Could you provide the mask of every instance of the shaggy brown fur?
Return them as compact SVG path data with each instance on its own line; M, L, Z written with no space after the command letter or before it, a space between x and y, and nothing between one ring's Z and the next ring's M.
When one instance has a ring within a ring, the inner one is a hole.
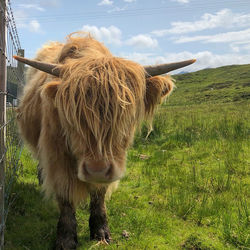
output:
M43 187L48 196L53 195L68 204L72 204L72 209L89 194L104 189L109 191L114 189L125 170L126 151L133 140L134 132L143 119L148 119L152 118L156 105L160 103L164 97L170 94L173 88L173 82L169 76L158 76L145 79L144 69L141 65L118 57L114 57L104 45L85 34L78 33L69 35L66 43L51 42L43 47L38 53L35 59L45 62L61 64L63 69L59 79L33 68L28 69L27 82L18 111L18 120L20 131L24 139L30 146L35 155L38 159L42 173ZM84 162L98 159L112 162L112 178L108 184L83 182L81 171Z

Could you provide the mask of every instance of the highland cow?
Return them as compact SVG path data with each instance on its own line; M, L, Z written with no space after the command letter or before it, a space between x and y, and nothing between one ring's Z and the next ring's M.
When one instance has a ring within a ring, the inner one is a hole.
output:
M173 89L174 84L170 76L158 76L175 69L189 65L196 60L190 60L176 63L144 67L134 62L121 58L113 56L105 46L88 35L79 33L67 36L67 43L51 42L44 46L38 53L34 61L16 56L16 59L31 66L27 73L27 81L18 110L18 122L21 135L39 161L43 188L47 196L53 196L57 200L60 212L57 228L56 249L76 249L77 241L75 210L78 204L90 196L90 216L89 220L90 238L102 241L109 242L111 238L106 215L105 198L114 190L125 171L126 152L132 142L135 131L143 120L152 118L156 107Z

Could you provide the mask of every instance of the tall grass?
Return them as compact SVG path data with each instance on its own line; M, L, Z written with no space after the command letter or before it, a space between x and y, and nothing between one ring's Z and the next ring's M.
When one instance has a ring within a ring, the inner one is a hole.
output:
M141 165L141 174L140 181L148 182L151 189L147 191L159 201L161 200L159 207L163 210L169 210L174 215L184 220L189 220L200 226L209 226L218 228L222 232L224 241L239 247L246 247L250 245L249 230L249 185L249 178L250 154L249 150L250 142L249 104L226 104L218 105L167 107L161 108L154 122L154 129L147 141L143 139L147 132L146 125L142 130L142 134L136 137L134 149L130 157L141 154L149 156Z

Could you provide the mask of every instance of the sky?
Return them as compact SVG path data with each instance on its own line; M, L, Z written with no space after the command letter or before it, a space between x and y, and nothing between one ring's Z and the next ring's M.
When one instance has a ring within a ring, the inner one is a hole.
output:
M20 0L11 2L21 45L25 52L25 56L29 58L34 57L36 52L45 43L49 41L57 41L64 42L67 35L76 31L83 31L90 32L94 38L104 43L115 56L122 57L135 61L143 65L166 63L196 58L198 62L183 69L173 72L177 73L183 70L189 72L207 68L213 68L226 65L250 63L250 0L85 0Z

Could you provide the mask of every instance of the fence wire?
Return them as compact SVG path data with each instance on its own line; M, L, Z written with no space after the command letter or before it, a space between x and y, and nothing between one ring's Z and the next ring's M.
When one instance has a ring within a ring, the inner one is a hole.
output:
M24 55L24 52L21 48L20 42L11 6L10 0L0 0L0 57L1 55L0 70L1 75L0 82L1 87L0 94L0 108L1 112L0 127L1 150L0 161L0 191L4 190L1 195L4 196L0 200L0 218L1 216L0 224L1 244L0 249L3 249L4 243L4 233L5 223L9 209L15 198L11 191L12 185L16 181L21 166L20 157L22 150L22 143L18 134L16 123L16 110L18 103L18 97L22 90L24 83L24 66L18 63L13 59L13 55Z

